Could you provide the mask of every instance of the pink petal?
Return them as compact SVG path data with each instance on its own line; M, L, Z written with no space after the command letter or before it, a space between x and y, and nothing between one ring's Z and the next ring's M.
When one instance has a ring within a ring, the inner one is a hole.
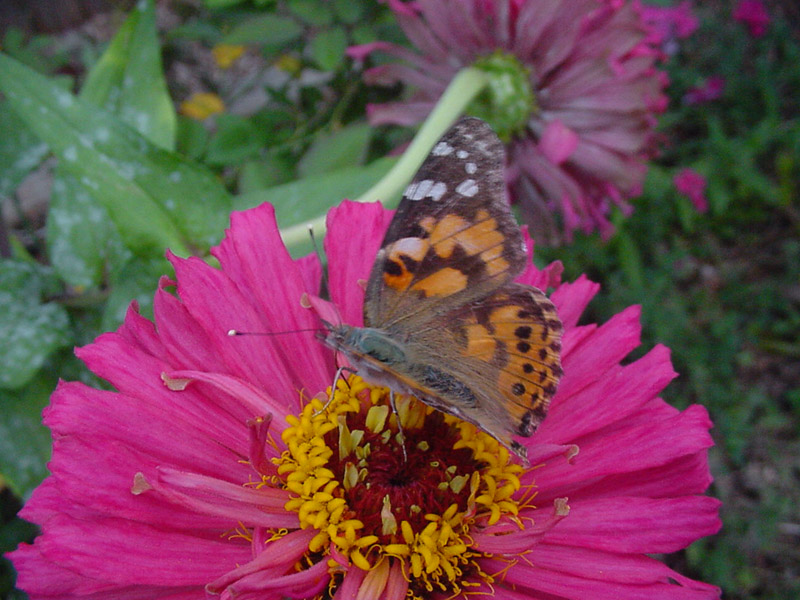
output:
M558 120L547 123L539 141L539 147L543 154L552 162L557 165L561 164L571 156L577 147L579 142L579 138L577 134Z
M255 209L231 215L231 227L219 247L211 251L220 261L222 267L246 297L253 299L255 308L262 314L262 321L270 324L269 332L289 332L317 328L315 317L301 306L301 299L304 294L317 292L317 287L308 288L296 262L292 260L281 239L272 207L266 204ZM295 334L273 336L272 341L283 358L284 367L295 383L295 390L305 386L316 391L327 385L332 365L330 355L314 342L313 335L309 335L307 347L298 352ZM245 329L234 324L232 328Z
M571 514L546 534L545 539L551 543L586 547L605 551L627 553L657 553L677 551L699 538L716 533L721 525L718 516L719 503L718 499L702 496L676 498L654 499L631 497L622 497L592 500L569 500Z
M84 577L108 582L120 586L132 585L143 586L153 585L167 587L202 586L222 571L248 559L250 552L250 544L236 543L228 539L208 540L196 535L189 535L118 519L98 519L86 522L55 516L48 523L48 533L37 540L43 554L47 559L79 573Z
M669 349L663 346L657 346L642 358L624 367L616 365L595 381L573 394L569 393L571 376L567 371L557 393L557 397L546 420L536 432L536 443L572 443L575 439L601 429L610 424L627 419L632 414L644 409L676 375L671 365ZM591 410L584 409L591 406Z
M362 204L345 201L338 207L334 207L329 211L327 220L328 230L325 240L325 251L331 265L337 266L329 271L329 282L331 297L340 310L343 322L352 325L363 326L362 310L364 294L364 289L358 282L367 280L389 222L393 213L382 208L380 204ZM353 253L354 248L359 252Z

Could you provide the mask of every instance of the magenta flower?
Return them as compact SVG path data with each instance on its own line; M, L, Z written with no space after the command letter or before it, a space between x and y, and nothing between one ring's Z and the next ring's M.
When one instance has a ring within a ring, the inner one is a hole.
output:
M692 88L684 95L683 102L688 105L700 104L716 100L722 97L725 87L726 82L724 77L720 76L712 76L707 79L703 85Z
M674 376L666 347L658 346L637 361L619 364L639 344L639 308L629 308L602 325L577 325L581 312L599 288L585 278L561 284L558 263L540 271L532 267L520 279L543 288L550 286L564 326L562 382L546 420L533 437L524 439L534 468L523 469L491 437L410 399L400 399L398 417L389 414L385 391L354 378L340 383L334 399L325 410L318 396L333 381L335 366L332 354L308 333L230 338L228 329L286 332L317 326L309 301L324 313L335 308L315 298L322 269L314 256L292 261L281 242L271 206L266 205L234 216L226 238L215 251L221 271L200 260L171 257L178 281L163 280L155 300L155 323L144 318L132 307L120 329L77 351L82 360L116 391L98 390L76 382L60 383L44 416L54 441L51 474L33 494L21 516L43 527L39 538L9 554L19 573L18 584L33 599L194 600L219 597L223 600L465 598L480 593L516 600L539 598L718 598L719 590L676 573L647 554L673 552L718 529L718 501L703 494L710 481L707 459L710 421L704 408L694 405L680 413L657 396ZM362 286L391 214L377 205L346 203L330 212L326 248L330 264L329 290L344 320L360 324ZM396 450L396 418L402 419L409 461Z
M770 20L769 14L763 4L760 0L740 0L735 9L733 15L734 19L747 25L750 35L757 38L764 35Z
M693 170L685 167L674 176L673 182L677 190L682 194L688 197L698 212L705 213L708 209L708 203L705 197L705 191L707 184L705 177Z
M379 50L403 61L371 68L364 73L368 83L386 85L405 83L415 91L405 101L369 106L370 123L415 125L429 114L459 69L475 65L500 78L492 93L509 95L482 113L507 142L511 176L509 186L512 202L518 203L537 240L554 243L578 229L588 232L598 229L606 236L613 230L607 216L614 205L630 212L626 199L640 193L646 170L645 161L652 151L655 114L666 109L667 99L661 92L667 78L654 67L661 38L642 21L638 3L616 0L422 0L411 3L389 0L401 27L417 51L382 42L351 48L349 54L359 59Z
M686 0L677 5L661 7L661 6L642 5L641 10L643 20L652 28L654 34L661 43L668 46L667 52L671 54L676 40L689 37L699 26L699 19L693 14L690 1Z

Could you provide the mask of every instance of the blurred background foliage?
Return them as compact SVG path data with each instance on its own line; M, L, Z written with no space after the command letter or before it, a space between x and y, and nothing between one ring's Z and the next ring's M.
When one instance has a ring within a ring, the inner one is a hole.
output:
M3 202L0 235L0 489L0 551L33 538L36 529L14 516L24 500L45 475L51 439L39 419L58 378L92 381L71 351L119 323L133 298L147 315L158 276L169 272L163 249L203 256L221 237L231 211L273 201L282 227L301 223L346 197L357 197L393 164L390 152L410 139L411 131L371 127L365 122L366 103L392 100L401 90L364 87L359 66L344 56L347 46L378 40L404 41L393 16L382 4L367 0L224 0L118 3L95 0L48 10L46 2L7 2L0 9L3 54L0 58L0 194ZM601 321L631 304L643 304L644 351L659 342L670 346L680 377L666 391L666 399L680 408L696 402L707 406L715 423L711 493L723 500L723 531L665 559L682 572L721 586L727 599L787 598L800 596L800 205L797 194L800 171L800 11L793 0L766 2L771 19L765 35L756 38L731 17L733 4L721 0L695 3L700 29L666 47L670 104L660 123L661 149L631 216L615 215L616 234L609 240L578 234L570 245L537 249L537 264L561 259L568 280L584 272L604 286L586 318ZM702 213L674 186L675 175L688 166L706 178L708 210ZM23 598L13 587L13 568L4 560L0 577L0 594ZM696 101L691 95L711 81L724 82L717 97Z

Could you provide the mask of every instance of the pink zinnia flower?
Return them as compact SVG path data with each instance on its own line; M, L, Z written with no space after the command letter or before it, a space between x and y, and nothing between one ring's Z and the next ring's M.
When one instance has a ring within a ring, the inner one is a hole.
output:
M406 101L369 106L370 123L412 125L426 118L460 68L477 65L505 77L497 87L509 91L508 102L492 106L481 115L495 126L507 142L511 176L509 186L512 201L518 203L537 240L555 244L561 237L570 238L574 229L612 233L608 215L613 205L631 210L625 199L640 193L646 170L645 160L651 153L656 113L666 109L667 98L661 93L667 77L655 69L659 39L643 22L638 3L616 0L422 0L411 3L389 0L399 22L416 51L382 42L351 48L350 55L360 59L377 50L400 58L404 64L385 64L365 71L368 83L391 85L401 81L415 90ZM499 125L511 114L512 125Z
M708 203L705 197L705 191L707 184L705 177L692 169L688 168L684 168L674 176L673 182L677 190L682 194L688 197L698 212L705 213L708 209Z
M639 308L629 308L602 325L577 325L581 313L599 287L582 277L573 283L560 283L560 265L528 270L520 280L554 290L552 298L564 323L562 382L548 416L534 437L524 440L535 468L523 469L491 437L409 399L400 399L398 415L408 437L408 463L401 460L383 388L374 388L355 378L341 382L329 408L316 397L334 378L335 364L330 352L307 333L232 338L225 334L232 327L257 332L284 332L316 327L316 314L305 307L309 298L324 311L334 309L316 298L322 269L315 257L292 260L282 244L270 205L234 215L225 240L214 251L220 271L200 260L171 257L177 281L163 280L155 300L155 323L143 318L133 305L120 329L77 351L81 359L116 391L98 390L76 382L60 383L44 416L53 434L52 473L33 494L21 516L42 526L42 536L9 554L19 573L18 584L33 599L155 600L323 598L347 599L464 598L479 594L519 600L537 598L717 598L720 590L674 572L647 554L673 552L718 529L718 501L703 494L710 481L707 459L710 421L704 407L692 406L681 413L657 397L674 375L666 347L658 346L635 362L619 364L639 344ZM362 286L391 214L377 205L346 203L330 212L327 244L332 299L346 321L360 323Z
M688 105L706 103L721 98L724 92L726 82L724 77L720 76L713 76L708 78L702 86L692 88L685 94L683 99L684 103Z
M750 35L757 38L764 35L770 20L769 14L763 4L760 0L740 0L735 9L733 15L734 19L747 25Z

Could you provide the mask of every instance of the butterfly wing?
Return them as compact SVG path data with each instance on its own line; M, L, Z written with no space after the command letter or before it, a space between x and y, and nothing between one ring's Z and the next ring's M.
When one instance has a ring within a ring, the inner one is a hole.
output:
M562 324L551 301L538 288L512 283L485 298L454 310L440 324L415 332L408 346L408 363L401 369L422 385L419 393L424 401L438 409L455 415L474 424L520 454L522 449L510 439L512 435L530 436L544 418L563 371L560 362Z
M434 317L488 295L514 278L524 269L527 257L519 229L510 210L505 194L503 146L490 127L478 119L466 118L458 122L436 145L407 189L386 234L370 275L365 298L364 311L365 324L390 330L395 327L402 331L413 329L415 321Z
M432 407L469 421L524 457L524 448L512 440L512 435L530 435L544 417L560 376L561 323L551 302L540 290L511 282L526 267L527 251L505 197L503 146L489 126L477 119L462 119L439 141L408 188L388 229L369 278L364 305L365 328L332 327L325 343L345 353L359 372L374 382L392 386L396 391L413 394Z

